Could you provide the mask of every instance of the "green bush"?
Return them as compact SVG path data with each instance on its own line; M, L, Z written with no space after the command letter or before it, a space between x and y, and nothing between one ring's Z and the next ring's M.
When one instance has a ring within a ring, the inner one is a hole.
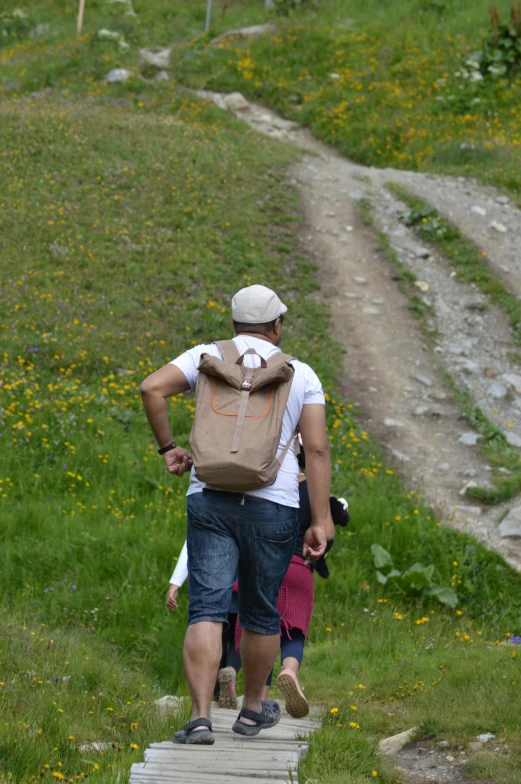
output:
M5 12L0 15L0 45L3 39L6 42L13 38L23 38L29 31L31 27L29 16L26 12L19 8L15 8L10 12Z
M492 31L481 51L474 54L467 63L473 70L483 78L498 77L513 77L518 73L521 66L521 0L512 0L511 5L509 22L502 23L501 14L496 4L490 5L490 14Z

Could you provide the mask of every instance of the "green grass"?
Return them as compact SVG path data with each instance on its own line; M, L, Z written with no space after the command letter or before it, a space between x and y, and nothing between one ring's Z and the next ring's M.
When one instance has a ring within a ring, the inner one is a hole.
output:
M330 336L326 303L322 302L312 266L298 246L299 213L296 193L286 180L286 166L297 153L253 134L238 121L168 85L155 88L136 79L112 92L95 80L107 68L128 63L136 51L104 61L88 35L107 22L104 8L88 5L87 38L76 43L72 31L74 7L47 1L27 6L37 23L53 19L59 34L45 42L2 42L8 76L21 80L19 87L5 85L0 107L2 314L0 321L0 437L3 448L0 475L0 607L2 611L0 657L0 783L87 776L94 781L124 783L131 763L151 741L169 738L175 723L158 718L152 703L162 693L187 693L180 657L186 618L186 594L174 615L163 606L174 559L184 540L186 482L166 476L141 408L137 386L146 375L191 345L230 334L229 301L236 288L254 281L272 285L288 303L284 347L317 369L327 390L334 491L349 498L354 520L339 536L329 562L333 577L317 584L317 604L302 676L311 699L326 706L327 723L314 739L303 769L308 777L330 784L376 780L394 784L398 777L375 754L378 738L417 724L423 734L465 744L476 732L495 731L512 749L510 762L498 755L475 761L472 776L513 783L521 740L509 710L508 689L513 689L516 648L497 645L518 632L521 606L520 576L471 538L441 526L415 493L406 492L334 384L340 350ZM459 598L458 611L377 581L370 548L376 542L390 551L399 570L417 561L434 566L436 583L453 587ZM158 4L150 12L136 4L141 43L164 43L173 35L195 34L202 19L200 7ZM172 401L170 412L175 439L186 444L194 408L190 397ZM263 19L262 4L235 3L223 23ZM115 744L105 755L79 753L78 744L96 740ZM32 97L31 88L52 87Z
M325 729L311 741L311 754L303 763L303 778L316 778L325 784L360 784L370 779L372 770L377 770L378 780L395 781L393 774L375 755L374 738L383 737L417 726L419 738L445 740L450 744L448 753L458 755L458 746L467 747L485 727L496 736L495 746L499 743L502 751L473 757L466 775L473 780L491 777L502 784L515 784L521 759L518 745L510 758L505 747L506 736L520 738L517 711L512 695L519 683L519 662L513 647L498 646L488 640L482 631L461 618L459 624L452 623L434 613L423 614L418 610L405 614L393 613L389 606L380 604L358 617L345 613L345 625L335 624L327 642L311 646L306 656L306 667L310 683L320 678L320 691L330 699Z
M139 655L123 656L117 646L100 642L77 630L69 630L65 625L54 629L35 621L27 626L19 622L3 623L0 641L0 659L4 681L0 683L0 775L2 781L64 780L69 781L83 780L88 777L115 784L132 763L141 760L143 750L149 743L179 727L183 717L173 719L160 717L153 704L158 695ZM104 754L80 746L88 743L105 743L108 747Z
M489 35L488 0L445 0L433 3L422 0L397 0L391 4L373 0L325 0L284 17L268 15L261 0L214 2L211 34L204 34L205 0L189 3L160 1L150 4L135 0L136 17L127 15L122 4L92 0L86 10L82 38L75 35L76 5L64 0L28 0L22 6L28 15L27 26L0 39L0 91L15 96L47 87L90 94L125 95L128 91L158 94L178 82L209 89L238 90L300 122L353 159L369 165L469 175L507 190L516 201L521 199L519 116L521 81L519 75L476 82L461 76L469 56L480 48ZM139 75L149 73L137 63L140 46L173 46L171 82L161 86L143 83ZM229 38L216 45L209 44L214 35L239 26L264 22L269 18L277 24L277 33L254 39ZM128 67L134 75L125 88L104 85L104 76L113 67ZM115 42L101 41L96 33L103 28L118 32L129 46L124 52ZM36 38L30 36L37 24L49 24L48 31ZM509 0L497 2L504 19L508 18ZM15 0L5 0L3 7L8 14L20 4Z

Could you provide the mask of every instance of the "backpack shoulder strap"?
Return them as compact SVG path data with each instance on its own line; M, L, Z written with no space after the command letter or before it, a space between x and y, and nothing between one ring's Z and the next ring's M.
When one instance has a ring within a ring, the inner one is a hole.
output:
M236 362L240 355L239 351L236 345L232 339L228 339L230 340L217 341L216 344L219 348L222 354L223 358L225 362L234 363Z
M295 357L289 355L280 351L272 355L267 361L267 362L271 364L275 364L275 363L279 365L288 364L296 359Z

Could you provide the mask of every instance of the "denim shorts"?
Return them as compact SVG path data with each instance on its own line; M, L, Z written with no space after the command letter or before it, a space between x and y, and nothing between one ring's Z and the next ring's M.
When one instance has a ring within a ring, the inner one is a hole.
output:
M233 585L238 576L239 586L239 610L241 627L265 635L280 634L280 616L276 607L278 595L293 553L299 529L297 509L255 497L237 493L206 490L187 497L187 527L189 590L189 624L206 621L227 623Z

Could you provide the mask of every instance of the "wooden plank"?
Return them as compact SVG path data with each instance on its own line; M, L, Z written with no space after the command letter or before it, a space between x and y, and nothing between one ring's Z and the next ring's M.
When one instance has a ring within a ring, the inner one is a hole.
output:
M191 776L198 780L206 778L210 776L217 778L225 778L229 776L238 776L245 775L249 777L253 777L255 781L259 778L262 779L285 778L289 775L287 769L280 774L275 771L264 772L262 771L249 770L243 774L234 770L230 771L217 767L208 772L185 767L178 769L174 767L167 769L163 769L159 766L145 763L133 763L131 771L132 775L160 775L157 770L161 768L161 773L168 777L178 775L182 777Z
M245 777L241 776L216 776L204 774L204 777L198 778L190 777L186 779L183 775L175 777L166 778L162 776L159 777L140 773L136 774L131 774L129 784L207 784L247 784L298 784L298 779L293 776L293 783L289 779L259 778L253 779L249 776Z
M290 751L300 754L301 756L307 752L310 744L298 742L300 744L291 746L287 745L292 741L271 741L267 739L263 742L258 742L258 744L235 743L227 740L220 742L218 738L213 746L203 747L218 751L225 751L230 754L239 755L246 755L256 751L254 750L279 752ZM175 756L178 746L170 747L163 747L149 746L151 750L157 751L166 756ZM194 748L200 750L200 746L190 745L184 748L192 749L192 754Z
M290 770L295 772L298 768L298 763L279 761L274 761L266 764L257 759L247 760L239 760L230 759L226 760L220 760L213 763L211 761L206 764L195 764L186 762L179 764L175 763L169 765L161 763L156 760L149 760L144 763L147 769L151 771L160 770L164 772L189 772L214 773L218 772L227 773L234 771L241 773L252 775L259 775L265 777L270 777L276 773L286 776Z
M296 772L283 771L263 772L252 772L246 769L240 770L230 770L222 771L218 774L212 771L171 770L167 771L160 769L141 770L138 774L140 778L158 778L166 782L188 782L191 784L203 784L208 781L214 784L225 784L226 779L230 782L234 782L238 779L246 778L253 784L258 784L259 781L270 782L284 780L293 775L294 782L298 782L298 776Z
M302 754L309 748L309 744L302 741L281 741L269 740L263 741L257 740L254 745L243 742L238 742L233 739L221 739L212 747L221 750L225 749L233 753L238 749L240 754L243 747L245 747L249 750L297 751ZM151 744L149 749L166 754L174 754L179 748L177 744L170 744L163 746L156 744Z
M171 782L175 782L175 784L206 784L206 782L214 784L241 784L246 781L250 784L277 784L290 780L282 776L278 777L265 777L260 775L253 778L248 774L244 776L239 774L218 772L211 774L195 772L193 773L181 771L174 771L167 773L156 774L146 771L131 771L130 782L132 784L137 781L150 782L158 781L167 784ZM298 780L295 773L293 773L293 784L297 784Z
M268 758L260 758L256 755L248 758L249 759L238 758L234 755L227 755L229 756L213 760L201 760L195 761L191 759L177 759L167 762L157 757L147 758L144 763L148 766L159 767L166 770L199 770L214 771L220 768L227 770L238 769L244 769L253 771L258 769L262 773L274 770L280 770L285 772L290 769L296 769L300 760L281 758L276 759Z
M290 769L296 770L296 767L277 764L275 765L270 765L269 769L262 766L258 766L256 762L243 760L242 762L238 761L233 764L229 760L227 765L221 762L219 774L230 775L234 773L238 775L266 778L279 778L288 777ZM174 775L182 774L186 776L198 773L206 775L211 775L216 774L216 766L211 764L203 765L164 766L156 763L145 763L141 773L145 772L157 774Z
M248 747L246 754L240 752L237 756L242 756L251 755L262 758L276 759L284 757L298 759L300 755L298 749L282 749L262 748ZM222 758L230 758L230 748L221 748L216 744L212 746L197 746L197 755L199 759L207 758L215 760ZM177 759L192 758L194 754L194 746L189 745L185 746L181 746L173 753L166 755L163 751L156 749L149 750L151 754L156 755L162 759Z

